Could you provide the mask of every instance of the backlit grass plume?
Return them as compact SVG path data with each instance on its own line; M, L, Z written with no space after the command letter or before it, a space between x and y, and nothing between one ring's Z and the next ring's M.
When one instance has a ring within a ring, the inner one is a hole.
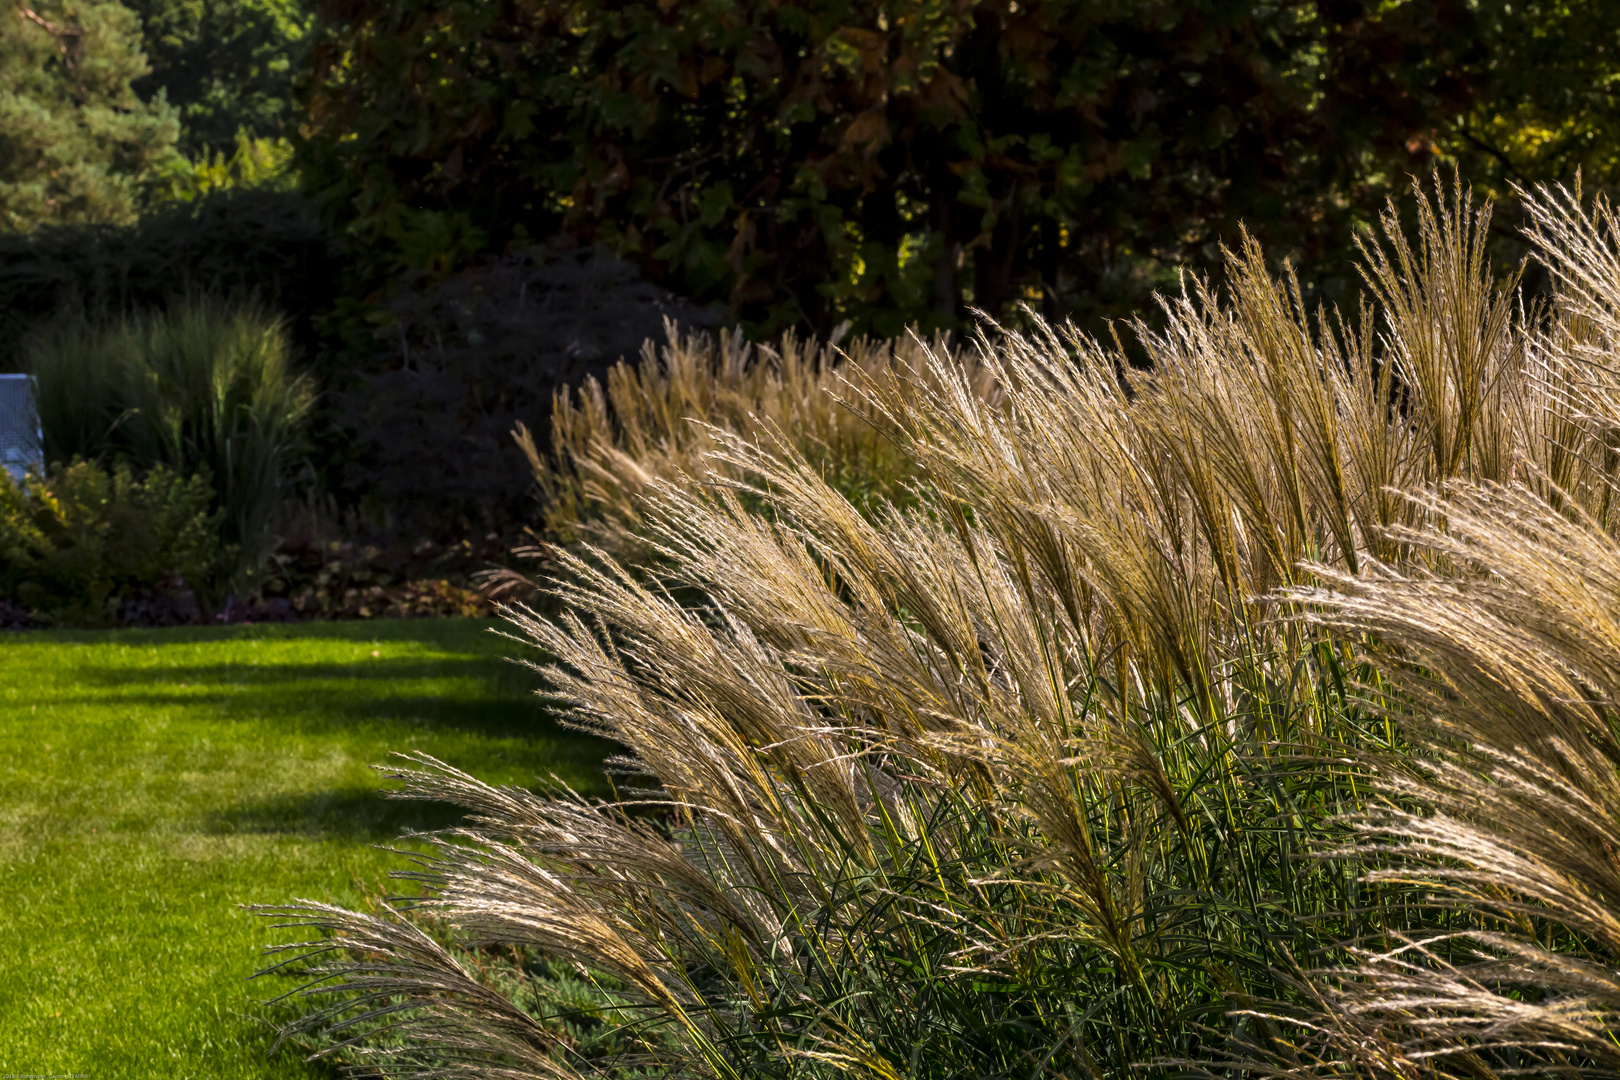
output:
M952 352L949 342L941 337L927 346L908 337L885 343L863 338L838 345L805 340L791 333L769 346L752 344L736 334L684 334L671 324L664 345L649 341L638 364L621 363L608 371L605 385L592 378L576 390L559 390L551 413L549 453L522 424L514 434L529 463L542 499L541 535L555 544L587 540L628 556L646 553L634 538L644 523L642 500L656 481L700 475L720 464L708 458L716 430L754 437L766 429L788 433L792 445L816 463L834 486L863 506L873 500L903 500L912 472L910 459L849 387L851 376L902 373L907 385L926 374L924 351ZM989 389L982 375L975 380L979 393Z
M1352 317L1307 313L1292 278L1274 279L1251 242L1232 254L1225 294L1198 283L1166 302L1164 329L1137 328L1153 368L1133 373L1118 350L1056 327L979 338L974 363L918 342L904 364L844 364L840 397L910 463L909 505L851 501L785 421L712 426L705 457L669 443L597 440L582 474L605 505L628 500L630 475L648 497L621 517L658 557L654 580L597 549L559 555L556 620L518 607L510 616L568 719L623 746L624 797L602 806L565 793L496 789L420 755L399 771L403 797L451 800L469 809L466 826L432 837L413 902L369 916L304 902L275 912L323 934L282 948L308 1009L298 1028L358 1062L400 1075L555 1076L632 1069L714 1077L1096 1077L1234 1067L1272 1071L1373 1068L1318 1033L1336 1023L1394 1061L1427 1020L1381 1027L1399 984L1356 966L1390 943L1470 939L1495 950L1496 969L1472 968L1450 944L1417 958L1418 969L1501 981L1538 932L1561 917L1530 913L1514 882L1467 879L1456 854L1419 860L1400 830L1450 816L1479 830L1493 819L1466 802L1474 782L1529 802L1547 775L1600 822L1611 804L1577 800L1582 775L1615 777L1602 751L1532 761L1501 719L1498 755L1481 764L1452 752L1470 736L1431 719L1509 701L1526 686L1572 748L1596 738L1588 681L1551 653L1506 680L1449 672L1451 635L1500 627L1492 656L1546 643L1547 630L1516 626L1516 603L1606 634L1574 576L1544 595L1553 575L1603 564L1558 528L1602 546L1612 467L1597 380L1575 381L1606 341L1602 316L1570 301L1543 320L1490 281L1480 249L1488 215L1459 192L1422 205L1415 245L1394 224L1366 248L1370 301ZM520 1011L423 930L463 943L500 942L568 960L595 974L634 1046L609 1061L581 1053L541 1010ZM1492 576L1489 530L1534 530L1557 559L1525 557L1518 586ZM1432 591L1409 609L1436 621L1432 640L1403 635L1393 596L1416 583ZM1581 840L1537 879L1550 896L1576 880ZM1431 892L1494 887L1494 906L1433 903ZM1578 206L1542 221L1554 241L1591 223ZM1520 983L1569 997L1549 961ZM1466 1018L1434 1039L1486 1039ZM1576 923L1557 933L1595 942L1601 926ZM1615 895L1596 876L1582 906Z
M1613 513L1620 386L1614 372L1620 293L1614 218L1603 199L1585 212L1576 193L1558 190L1527 199L1533 232L1559 288L1549 325L1526 338L1528 419L1522 467L1505 483L1435 485L1406 496L1422 526L1390 530L1412 556L1404 566L1376 566L1357 577L1320 566L1320 586L1292 593L1313 626L1377 640L1388 681L1403 697L1407 754L1368 760L1369 805L1346 822L1356 836L1347 855L1367 865L1367 881L1422 890L1436 929L1357 943L1352 964L1318 973L1284 1038L1254 1053L1247 1067L1265 1073L1404 1076L1613 1075L1620 1066L1614 1033L1620 1009L1620 677L1620 554Z

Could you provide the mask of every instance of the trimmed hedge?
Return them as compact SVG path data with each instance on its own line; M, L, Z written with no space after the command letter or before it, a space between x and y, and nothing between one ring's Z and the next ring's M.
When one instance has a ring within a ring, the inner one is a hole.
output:
M154 212L132 226L91 225L45 226L28 233L0 232L0 370L16 370L21 366L23 344L30 332L65 309L104 315L164 307L174 296L203 292L235 297L251 296L287 314L294 342L308 352L314 347L317 318L331 306L338 289L340 265L332 238L301 195L259 189L223 192Z

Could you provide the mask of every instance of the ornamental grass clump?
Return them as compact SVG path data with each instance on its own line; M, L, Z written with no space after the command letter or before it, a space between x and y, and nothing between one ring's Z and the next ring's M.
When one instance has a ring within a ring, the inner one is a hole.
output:
M906 451L878 421L868 402L852 390L855 375L868 379L890 372L905 372L904 387L926 374L925 351L956 355L948 338L926 344L908 337L886 343L866 338L818 343L790 333L771 345L755 345L736 334L684 333L670 323L663 346L648 340L638 364L620 363L608 370L605 385L593 377L576 390L558 391L550 415L550 452L544 451L528 428L519 423L514 436L527 458L542 501L541 537L549 543L566 545L587 541L629 559L645 559L643 499L657 482L696 477L726 465L710 454L720 433L739 434L751 439L767 431L784 433L791 445L815 463L832 485L858 505L905 501L914 471ZM983 370L966 357L977 393L988 391Z
M1349 960L1304 983L1293 1007L1261 1010L1288 1038L1234 1052L1231 1063L1258 1074L1487 1078L1519 1074L1612 1075L1620 1068L1620 903L1620 547L1616 540L1616 467L1620 460L1620 231L1606 199L1584 208L1578 190L1541 191L1527 200L1531 230L1557 287L1548 319L1523 337L1525 379L1507 405L1525 432L1514 471L1479 484L1435 483L1403 496L1416 523L1390 532L1410 555L1404 566L1376 565L1357 575L1318 565L1316 585L1289 592L1313 628L1377 640L1386 685L1400 686L1408 753L1399 758L1367 759L1368 804L1344 822L1351 834L1341 853L1365 864L1368 883L1418 888L1434 913L1453 917L1452 926L1355 943Z
M620 798L599 804L560 790L497 789L419 753L398 770L402 797L451 801L468 809L464 826L425 838L417 896L362 914L308 901L270 912L322 933L283 948L282 970L303 973L301 1036L325 1040L327 1054L399 1076L569 1076L634 1069L715 1077L1096 1077L1209 1070L1418 1073L1437 1068L1433 1039L1484 1070L1554 1051L1528 1037L1490 1041L1511 1002L1574 1002L1585 1033L1607 1031L1597 989L1612 907L1609 788L1618 788L1606 707L1608 506L1616 462L1604 379L1613 293L1574 238L1612 250L1606 218L1541 195L1541 235L1564 291L1554 311L1525 310L1489 276L1482 247L1489 216L1457 191L1421 206L1415 245L1390 215L1365 253L1370 299L1354 316L1307 312L1291 277L1273 278L1252 242L1230 255L1226 293L1196 282L1166 303L1163 330L1135 327L1153 367L1133 372L1118 349L1057 327L979 337L974 362L919 342L908 365L847 366L844 398L910 462L909 498L856 504L781 424L709 429L706 456L649 472L635 526L657 557L655 571L623 566L600 548L558 553L555 619L514 607L511 624L570 722L622 745ZM606 979L626 1038L611 1060L581 1054L542 1010L525 1009L442 941L530 949ZM1401 996L1408 968L1498 988L1428 1008ZM1570 830L1567 851L1535 855L1534 832L1545 821ZM1609 1060L1568 1033L1565 1066Z
M255 305L231 305L211 298L178 299L165 310L136 313L99 324L63 317L34 336L26 356L35 378L47 459L54 463L80 458L127 465L141 473L158 466L211 487L219 535L215 565L189 582L205 612L216 610L263 567L273 545L272 526L315 394L308 379L294 371L284 321Z

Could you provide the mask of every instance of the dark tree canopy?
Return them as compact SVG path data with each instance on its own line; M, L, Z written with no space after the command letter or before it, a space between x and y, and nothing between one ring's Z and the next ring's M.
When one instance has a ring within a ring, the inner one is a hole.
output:
M1606 0L1518 0L1480 6L1480 36L1490 44L1488 75L1474 105L1448 133L1467 173L1496 198L1511 195L1510 183L1569 182L1579 170L1587 181L1612 186L1620 177L1620 6Z
M540 0L448 5L435 0L320 0L305 167L378 279L404 268L453 266L474 254L541 237L608 243L687 296L724 300L758 330L799 322L824 329L845 317L878 332L955 321L968 304L999 312L1018 301L1080 314L1126 311L1184 267L1204 270L1247 221L1274 251L1312 260L1346 248L1350 232L1407 173L1428 174L1453 122L1476 108L1490 85L1493 40L1518 25L1488 0L1417 0L1391 5L1348 0L800 0L630 0L606 5Z

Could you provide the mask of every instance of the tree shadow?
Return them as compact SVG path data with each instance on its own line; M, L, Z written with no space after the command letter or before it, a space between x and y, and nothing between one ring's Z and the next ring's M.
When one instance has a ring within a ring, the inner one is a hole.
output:
M379 789L353 788L301 794L287 793L243 802L209 814L202 821L202 831L217 835L254 834L278 834L357 842L388 843L411 833L451 828L463 822L464 810L450 803L389 798Z
M525 670L488 657L425 658L405 656L346 662L221 663L165 666L157 669L90 668L76 675L81 682L111 689L162 683L261 686L292 682L382 682L461 677L493 680L504 666ZM531 672L530 681L538 685Z
M522 738L590 744L598 762L609 744L565 727L541 700L509 700L498 697L375 692L368 687L306 686L272 699L228 690L157 689L120 694L114 701L93 694L56 697L60 705L152 709L212 707L226 720L255 719L280 725L280 732L319 735L343 732L378 734L390 732L458 731L491 738Z
M85 691L56 699L67 706L213 707L230 716L250 714L310 735L366 726L413 729L440 728L493 736L588 740L599 761L608 744L565 728L541 694L541 679L532 669L490 655L367 658L349 663L327 661L195 664L135 669L88 667L74 675ZM423 692L437 682L444 692Z
M505 648L494 643L501 639L487 631L507 632L509 625L499 620L467 618L418 618L246 624L211 626L156 628L126 628L110 630L36 630L13 639L20 643L59 643L161 646L246 640L278 641L319 639L364 642L410 642L466 651L470 640L482 643L477 652L498 655Z
M212 662L211 649L174 655L181 662L129 667L87 664L75 671L78 692L55 698L57 704L127 712L189 712L211 725L222 721L221 738L236 739L243 725L284 736L346 744L349 753L376 754L375 764L389 767L388 749L422 749L475 776L515 776L526 782L556 772L588 794L608 793L602 763L617 749L609 741L565 727L545 700L534 693L542 681L534 671L503 659L501 652L521 652L523 646L487 635L475 621L423 620L417 621L250 628L139 632L155 645L237 637L292 639L323 637L366 643L418 642L434 646L424 654L369 656L367 648L352 661L333 660L328 649L302 663L294 651L264 650L264 663L250 657ZM385 798L381 788L343 780L352 787L267 793L210 811L199 823L205 832L276 834L385 843L407 832L445 828L461 821L461 811L451 805Z
M451 656L398 656L342 662L325 661L256 663L226 662L207 664L167 665L155 668L86 667L75 672L75 679L84 685L111 690L164 684L246 686L268 686L280 683L321 682L407 682L425 679L466 678L485 682L488 690L508 697L529 697L543 685L539 673L519 662L497 655L465 653Z

